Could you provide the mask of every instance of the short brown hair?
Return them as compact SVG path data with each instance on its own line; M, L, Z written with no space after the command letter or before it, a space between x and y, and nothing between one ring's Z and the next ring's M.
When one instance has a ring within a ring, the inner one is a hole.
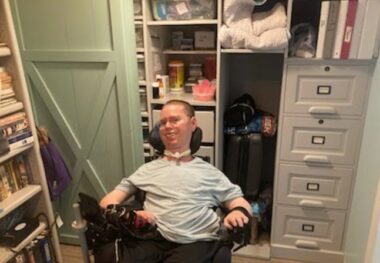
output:
M185 101L177 99L173 99L166 102L163 107L166 107L164 106L173 104L182 105L184 107L186 114L190 117L194 117L195 115L195 111L192 105Z

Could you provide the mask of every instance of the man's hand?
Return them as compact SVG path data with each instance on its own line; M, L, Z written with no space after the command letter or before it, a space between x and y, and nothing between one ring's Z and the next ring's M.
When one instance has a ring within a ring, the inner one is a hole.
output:
M147 225L145 224L155 225L155 217L151 212L143 210L138 210L136 211L135 212L137 217L135 223L136 223L136 227L141 227Z
M240 226L238 227L242 227L249 222L249 218L242 212L237 210L235 210L231 212L224 218L224 225L227 229L231 230L235 227Z

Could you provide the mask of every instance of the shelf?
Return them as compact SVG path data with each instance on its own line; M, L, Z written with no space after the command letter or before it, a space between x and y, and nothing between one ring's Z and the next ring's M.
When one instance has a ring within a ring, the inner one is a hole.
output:
M11 55L11 50L7 47L3 47L5 46L1 47L0 48L0 57L8 56Z
M145 51L144 48L136 48L136 52L139 53L143 53Z
M251 54L255 53L266 54L264 53L273 54L281 54L285 53L285 49L269 50L259 50L241 49L221 49L221 53L249 53L247 54L253 53Z
M138 86L146 86L147 84L148 83L144 80L139 80L138 84L140 85Z
M17 111L23 109L23 103L21 102L16 102L16 103L9 105L8 105L4 107L0 107L0 117L4 116Z
M134 21L135 26L142 26L143 24L143 22L141 21Z
M155 21L151 21L147 22L147 25L150 26L162 26L160 25L167 26L187 25L217 25L218 21L215 19L199 19L195 20L169 20Z
M189 103L194 106L216 106L216 104L215 100L209 101L202 101L196 100L194 99L192 94L190 93L173 94L169 93L164 99L152 99L151 102L153 104L165 104L168 100L175 99L179 99L187 101Z
M0 163L2 163L25 151L31 148L32 148L33 144L29 144L25 146L23 146L21 147L11 151L4 155L0 156Z
M147 111L143 111L142 113L141 111L141 117L149 117L149 115Z
M134 16L134 20L143 20L143 16L141 15L136 15L138 16Z
M37 194L43 189L40 185L29 185L14 193L8 197L4 200L0 202L0 218L2 218L24 203Z
M218 52L215 50L165 50L161 53L166 54L170 54L187 55L206 54L215 54Z
M150 145L149 143L144 143L143 146L145 150L149 150L151 146Z
M40 222L40 224L38 228L37 228L26 238L16 247L12 248L13 251L11 251L10 248L2 247L0 247L0 262L7 262L12 259L15 255L14 251L18 252L22 250L25 247L33 240L45 230L46 226L47 225L43 222Z

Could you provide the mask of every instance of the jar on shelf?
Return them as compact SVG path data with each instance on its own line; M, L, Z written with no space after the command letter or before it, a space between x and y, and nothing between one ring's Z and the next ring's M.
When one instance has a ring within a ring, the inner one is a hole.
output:
M170 91L173 92L183 92L184 84L184 64L182 61L178 60L173 60L169 62L169 70L168 68L169 76L169 81Z

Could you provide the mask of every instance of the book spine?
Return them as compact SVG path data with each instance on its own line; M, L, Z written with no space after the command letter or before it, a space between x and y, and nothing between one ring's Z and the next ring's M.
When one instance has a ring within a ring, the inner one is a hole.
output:
M320 17L318 35L316 53L315 57L318 58L322 58L323 56L323 52L327 28L328 17L329 13L330 2L328 1L322 1L321 6Z
M337 25L338 18L340 5L340 1L331 1L330 3L329 12L326 31L324 47L323 52L323 58L331 58L332 56Z
M17 177L18 178L20 183L20 187L23 188L30 184L31 184L30 176L28 173L27 166L24 160L24 159L23 155L19 155L12 159L12 165Z
M345 25L347 15L348 5L348 1L345 0L340 2L339 14L338 17L336 34L334 42L333 56L331 57L335 58L340 59L342 43L343 41Z
M8 138L8 143L11 144L27 138L32 136L32 131L30 130L26 130L15 134L12 136Z
M8 125L1 127L0 128L1 129L4 136L7 137L8 137L17 133L21 131L29 128L29 124L26 118L13 123L11 123Z
M11 151L21 147L29 144L33 142L34 141L34 137L33 136L29 136L31 137L28 137L19 141L15 142L11 144L9 144L9 147Z
M10 161L4 164L6 170L8 174L10 174L14 183L15 189L16 191L21 189L22 188L20 179L16 174L13 168L12 161Z
M12 190L9 182L8 177L3 166L1 164L0 169L0 174L3 186L4 191L3 195L3 199L5 199L12 194Z
M0 127L8 125L15 122L26 118L26 113L24 112L17 112L2 118L0 118Z
M346 19L344 36L343 39L340 58L343 59L347 59L349 58L350 48L355 20L357 8L358 3L357 0L349 0L349 2Z
M48 237L44 236L38 236L37 238L39 241L39 246L42 257L44 261L44 263L53 263L51 251L48 240Z

